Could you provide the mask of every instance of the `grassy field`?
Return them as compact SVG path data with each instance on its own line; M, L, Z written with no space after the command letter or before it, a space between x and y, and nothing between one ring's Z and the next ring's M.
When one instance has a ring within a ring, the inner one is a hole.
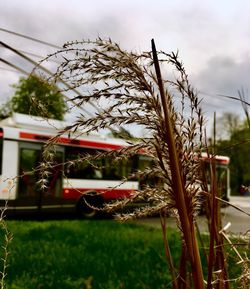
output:
M171 288L171 282L163 250L161 230L138 225L131 223L119 223L113 220L58 220L36 221L10 221L6 222L13 235L13 240L10 246L10 251L8 273L6 281L7 289L85 289L150 289ZM180 256L180 244L179 235L173 230L169 231L169 242L176 266ZM233 276L239 276L240 266L236 265L237 260L234 256L230 261L229 268ZM3 245L3 232L0 230L0 241ZM2 271L2 262L0 269Z
M55 289L88 288L100 288L104 289L121 288L141 289L146 288L165 288L170 280L163 250L161 231L132 224L121 224L111 220L62 220L58 221L8 221L8 225L14 237L10 249L8 274L6 282L9 289L18 289L51 288ZM170 233L171 244L177 249L173 251L177 261L179 241L176 234Z

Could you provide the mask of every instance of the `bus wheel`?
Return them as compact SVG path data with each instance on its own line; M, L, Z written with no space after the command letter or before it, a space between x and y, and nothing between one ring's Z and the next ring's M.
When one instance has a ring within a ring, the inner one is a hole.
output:
M77 213L79 217L81 217L90 219L96 217L98 213L98 208L101 208L103 205L103 201L100 195L99 197L95 192L91 192L81 197L78 202L76 208Z

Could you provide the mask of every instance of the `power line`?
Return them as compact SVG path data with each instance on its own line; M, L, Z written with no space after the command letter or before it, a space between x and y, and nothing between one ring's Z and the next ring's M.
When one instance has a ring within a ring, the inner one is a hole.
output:
M0 40L0 45L10 50L18 55L31 63L36 67L37 67L47 73L48 75L53 76L53 73L49 70L22 53L14 48L1 41ZM82 95L74 88L73 88L66 82L63 79L59 78L58 79L59 81L68 88L73 91L79 95ZM78 107L90 116L93 115L82 107ZM76 103L68 97L65 95L64 95L66 99L67 99L77 106L77 103ZM91 102L89 102L95 109L99 111L98 107ZM25 70L24 73L26 73Z
M62 49L62 47L36 38L19 33L3 28L0 27L0 31L1 31L18 36L19 37L20 37L46 45L47 45L54 48L61 49ZM232 97L219 94L213 94L205 92L201 92L201 90L199 93L204 95L211 96L217 96L226 97L229 99L238 100L238 101L240 100L235 97ZM19 50L17 51L22 52L25 54L31 55L32 56L44 58L42 56L35 54ZM219 105L213 104L208 104L217 107L219 107ZM95 109L98 109L95 105L91 104ZM57 63L59 63L58 62L54 60L49 60ZM248 102L247 105L250 105ZM35 65L37 66L37 62ZM26 59L26 60L30 61L27 59ZM50 72L49 74L51 75ZM48 74L48 71L47 72Z
M235 101L246 104L246 105L250 106L250 102L244 101L246 100L241 100L241 98L239 97L234 96L230 95L226 95L217 93L211 93L203 91L199 91L197 92L201 95L212 97L215 97L224 98L224 101L226 101L230 100ZM218 106L220 105L212 104L213 103L208 103L208 105L214 106Z
M52 44L48 42L34 38L26 35L22 34L12 31L5 29L0 27L0 31L15 35L23 38L28 39L32 41L40 43L57 49L61 49L63 47L57 46L59 45Z
M0 57L0 62L2 62L11 67L15 69L19 72L21 73L29 76L30 74L30 73L17 66L13 64L8 61L1 58ZM62 93L61 93L65 99L67 99L73 102L74 103L70 98ZM86 113L91 116L91 115L88 111L81 107L82 110Z
M1 45L6 48L10 50L16 54L23 58L34 65L36 67L38 67L50 75L52 75L52 73L47 69L30 58L22 53L18 50L12 47L1 41L0 40L0 45Z
M45 57L34 53L33 53L22 50L18 50L22 53L25 54L39 58L43 59Z
M7 65L13 68L19 72L26 75L29 75L29 73L21 68L13 64L8 61L1 58L0 57L0 62L2 62Z
M250 103L241 98L233 96L219 94L218 96L224 97L225 98L234 100L239 101L242 105L242 103L248 106L250 106Z
M20 52L26 55L34 56L35 57L40 59L44 59L46 57L44 56L30 52L29 52L22 50L17 50ZM59 64L60 64L60 62L52 59L47 59L47 61L53 62ZM3 48L5 48L4 46Z
M15 73L22 73L16 70L10 69L9 69L2 67L0 67L0 70L3 70ZM0 60L1 62L1 58Z
M222 101L226 102L230 100L235 100L239 102L241 102L241 100L237 97L226 95L216 93L212 94L214 93L203 92L205 91L199 91L198 93L205 96L214 97L219 97L221 99L223 96L224 100ZM222 106L214 103L209 102L208 104L208 102L204 100L203 102L207 104L206 105L217 107L218 107ZM245 101L242 102L245 103L245 104L250 106L250 103L249 103Z
M30 62L37 67L44 71L51 76L53 76L53 73L41 65L22 53L18 50L12 47L1 41L0 40L0 45L10 50L26 60ZM75 101L71 99L67 96L63 94L64 97L70 101L77 107L86 113L87 115L92 116L93 116L93 113L90 112L85 109L81 106L79 107ZM59 78L58 79L59 81L65 85L65 86L79 95L81 95L81 93L76 90L78 89L73 88L66 82L63 79ZM10 66L18 70L18 71L22 71L22 73L30 75L30 73L27 73L27 72L3 59L0 59L1 61ZM101 113L100 109L91 101L89 101L89 104L94 108L100 113ZM109 129L112 131L111 126ZM1 27L0 30L3 30Z

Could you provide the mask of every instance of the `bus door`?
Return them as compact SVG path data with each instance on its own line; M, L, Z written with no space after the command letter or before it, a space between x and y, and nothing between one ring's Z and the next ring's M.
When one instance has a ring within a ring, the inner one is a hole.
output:
M16 203L16 208L27 210L34 210L46 208L50 206L56 205L60 207L60 203L62 190L62 177L61 168L63 161L63 148L59 148L54 155L54 159L52 167L48 170L49 174L47 180L47 189L42 190L38 183L41 178L41 172L39 169L40 164L42 160L42 145L38 144L28 143L20 143L19 154L19 174L20 176L18 186L18 197Z
M56 146L55 151L53 154L53 159L51 167L46 171L48 171L47 184L46 188L44 190L40 191L42 202L41 201L41 206L42 210L47 211L52 210L50 211L54 211L58 209L62 209L62 204L63 182L63 174L64 152L64 148L62 147Z

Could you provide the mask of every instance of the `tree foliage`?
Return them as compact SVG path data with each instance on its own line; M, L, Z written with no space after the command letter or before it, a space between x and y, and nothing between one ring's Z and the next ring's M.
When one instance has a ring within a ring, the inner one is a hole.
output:
M33 116L40 116L62 120L64 116L66 110L66 106L63 97L63 95L59 92L57 87L48 83L45 81L34 75L32 75L27 78L20 78L19 83L13 85L15 91L13 97L6 103L1 107L0 114L1 118L4 118L8 116L13 112L35 115Z
M216 138L218 138L220 140L226 139L230 138L233 133L239 128L241 124L239 115L230 112L226 112L220 117L219 117L216 123Z

